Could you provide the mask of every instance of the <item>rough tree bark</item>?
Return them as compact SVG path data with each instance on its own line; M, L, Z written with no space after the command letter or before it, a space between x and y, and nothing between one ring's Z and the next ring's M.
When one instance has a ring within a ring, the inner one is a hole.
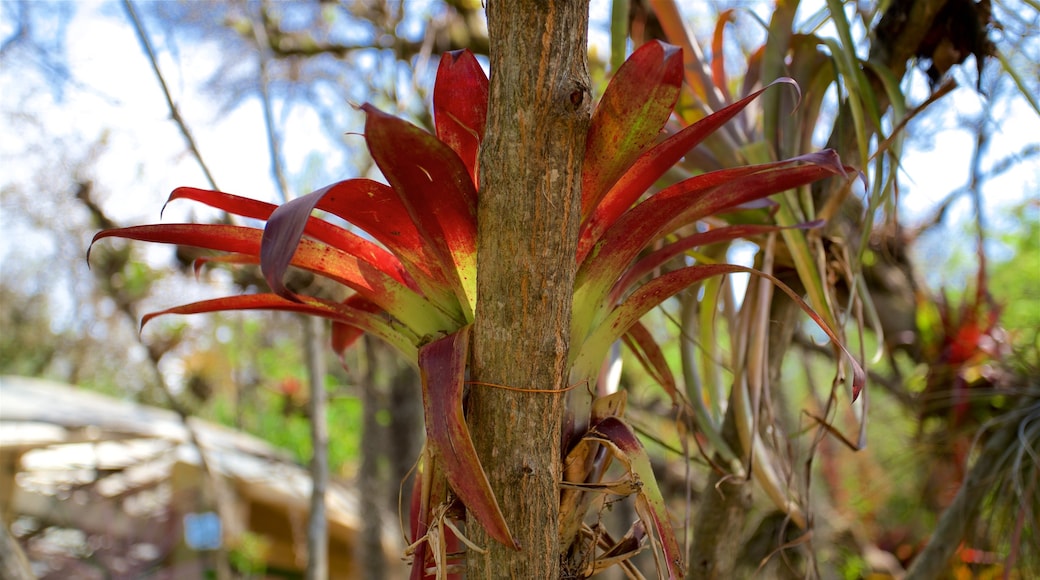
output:
M551 390L566 387L575 254L580 210L580 173L591 106L587 61L588 0L489 1L487 7L490 43L490 90L487 132L480 158L481 193L478 220L478 299L475 321L472 366L473 380L521 388ZM468 418L477 450L512 532L523 548L518 552L492 541L477 524L470 523L466 533L488 552L469 551L468 578L555 578L559 576L558 518L560 467L560 432L565 398L559 393L526 393L475 385L469 395Z

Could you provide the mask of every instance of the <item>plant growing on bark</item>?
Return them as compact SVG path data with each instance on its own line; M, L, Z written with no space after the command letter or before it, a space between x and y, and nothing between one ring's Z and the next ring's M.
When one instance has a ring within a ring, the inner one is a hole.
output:
M487 116L488 80L472 53L461 51L444 55L438 70L433 101L436 136L365 103L365 143L388 183L350 178L279 206L225 193L191 188L175 189L169 200L190 199L245 218L267 221L264 228L217 224L160 224L105 230L95 236L194 246L221 252L198 261L260 266L271 292L225 297L175 307L147 315L144 323L158 315L258 309L285 310L331 319L334 349L341 353L365 331L388 342L421 369L427 442L413 495L412 535L413 579L453 570L461 535L455 523L468 513L500 543L518 548L478 459L465 420L466 375L476 300L478 156ZM747 272L776 283L804 308L837 343L836 335L799 297L767 273L725 263L686 263L660 274L662 264L683 260L691 249L741 237L770 234L782 228L772 225L728 225L724 217L774 194L837 175L847 177L847 170L832 151L699 174L647 195L670 168L769 87L753 93L662 140L660 136L678 98L683 74L682 51L658 41L640 47L616 72L592 116L582 168L581 231L577 250L570 360L572 382L580 386L594 376L614 343L622 339L680 408L692 408L675 381L658 344L639 320L666 299L694 284L726 273ZM661 574L679 578L684 572L683 559L647 455L631 427L624 421L625 395L596 389L598 397L572 389L563 445L559 541L570 572L581 578L627 560L649 542ZM582 522L599 494L634 495L639 521L616 543ZM301 268L349 287L354 293L341 303L291 291L284 281L289 268ZM617 460L627 475L622 481L602 481L609 463ZM368 238L312 214L315 209L345 220ZM862 372L853 360L855 392L863 385Z

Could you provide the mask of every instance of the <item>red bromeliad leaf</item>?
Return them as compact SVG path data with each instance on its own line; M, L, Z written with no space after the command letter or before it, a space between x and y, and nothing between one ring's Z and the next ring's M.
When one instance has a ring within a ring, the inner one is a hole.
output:
M352 326L363 330L395 347L409 360L415 360L417 355L416 344L420 338L398 326L394 326L383 316L344 304L303 296L299 297L299 301L292 301L270 293L224 297L196 302L150 313L142 317L142 327L157 316L172 314L185 315L230 311L273 310L299 313L323 317L340 324Z
M853 401L858 397L865 383L865 372L855 358L841 342L834 330L793 290L774 276L754 269L732 264L707 264L691 266L667 273L648 282L638 289L621 304L614 308L602 323L586 339L574 363L580 368L592 368L602 359L610 345L621 337L648 312L670 297L693 284L714 276L742 272L765 278L793 299L848 358L853 370Z
M647 453L630 427L617 417L608 417L592 427L586 439L594 440L605 446L627 469L629 476L639 485L636 500L636 510L647 529L652 530L651 539L654 557L659 571L667 570L668 578L677 580L685 577L685 566L684 559L668 516L666 504L657 482Z
M742 111L765 90L778 83L789 83L797 87L791 79L780 79L745 98L702 119L665 140L642 155L613 186L582 225L577 256L578 263L582 263L604 232L658 180L684 156L723 125Z
M304 238L299 244L291 258L291 264L331 279L363 294L402 322L406 321L410 328L421 336L453 328L458 325L425 299L378 266L339 249ZM246 264L251 258L260 256L262 231L254 228L215 224L158 224L106 230L95 235L92 244L103 238L115 237L160 243L183 245L240 254L234 261ZM287 298L293 296L278 279L274 292ZM343 234L377 249L374 245L344 230Z
M474 184L478 184L478 151L485 131L488 101L488 78L473 54L468 49L448 52L441 56L436 78L433 98L433 111L437 137L456 152L465 165Z
M296 241L304 234L377 265L387 273L399 281L414 286L405 270L395 257L382 248L341 228L315 218L308 219L309 211L305 215L299 216L293 226L298 229ZM216 191L185 187L175 189L165 204L178 199L190 199L244 217L261 220L268 220L285 212L282 208L265 202Z
M651 41L638 49L624 62L608 85L593 114L587 137L582 179L582 219L590 214L602 198L629 166L654 143L671 114L680 92L683 71L681 49L658 41Z
M501 543L519 550L520 545L510 532L477 455L465 420L463 406L464 380L469 351L469 335L471 326L467 325L455 332L420 347L418 357L422 383L427 439L434 457L443 467L445 475L452 489L465 505L467 509L485 528L490 536Z
M277 206L266 202L218 191L187 187L179 187L172 192L163 207L161 214L171 202L178 199L187 199L203 203L211 207L248 218L266 220Z
M447 279L441 269L433 246L419 234L406 207L393 189L383 184L367 179L352 179L333 184L291 201L278 208L270 217L267 229L279 232L278 243L282 251L287 251L305 234L321 239L311 231L314 218L306 219L314 209L326 211L349 222L369 234L397 256L415 284L431 302L463 323L462 311ZM302 223L308 223L306 231L300 229Z
M652 378L665 389L673 403L679 403L681 398L676 385L673 374L659 345L650 332L641 322L636 321L622 337L625 344Z
M643 257L627 270L611 291L611 303L616 302L637 281L675 257L695 247L703 246L788 229L781 226L750 224L746 225L725 226L690 235L666 245ZM808 229L822 226L822 219L792 227L800 229Z
M406 207L393 189L381 183L367 179L349 179L320 189L313 193L315 199L301 204L313 203L313 208L331 213L366 232L396 255L417 280L428 280L428 284L436 287L447 286L446 278L436 263L435 254L429 242L421 237Z
M361 107L367 113L366 140L372 157L407 209L422 238L431 244L442 270L446 274L457 297L467 321L471 321L476 297L476 209L477 193L465 166L454 151L434 136L407 122L382 112L367 103Z
M657 238L679 227L747 202L810 183L831 175L845 175L845 168L831 149L779 162L722 170L699 175L666 188L625 213L603 236L577 272L575 283L577 306L580 324L590 324L595 313L591 310L603 304L608 292L639 252Z

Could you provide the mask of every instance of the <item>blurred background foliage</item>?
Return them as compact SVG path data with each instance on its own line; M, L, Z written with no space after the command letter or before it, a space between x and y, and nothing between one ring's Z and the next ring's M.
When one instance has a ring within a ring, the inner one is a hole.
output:
M175 125L123 4L4 1L0 6L0 74L2 114L0 333L0 374L45 377L149 404L173 407L262 437L306 464L311 452L302 325L293 315L247 313L159 319L139 333L141 314L195 299L263 287L261 277L215 268L192 272L192 251L114 244L95 248L89 271L83 258L90 238L100 228L152 221L173 186L209 186L278 203L289 193L301 194L332 181L374 172L358 135L363 119L352 106L365 101L429 127L428 97L438 54L460 47L487 54L487 33L479 0L411 1L345 0L338 2L143 2L135 7L184 125ZM1040 386L1040 148L1036 95L1040 93L1040 12L1032 0L990 2L999 58L946 67L959 87L912 119L901 139L895 195L877 208L862 264L895 258L906 275L902 286L870 282L881 317L886 314L885 291L917 307L903 323L909 334L869 361L872 393L870 446L856 453L832 437L819 444L811 497L825 496L815 522L824 532L816 557L850 579L880 570L878 552L896 560L900 570L918 553L959 487L976 433ZM397 490L418 453L421 416L415 374L380 345L367 341L326 368L331 474L348 482L370 476L386 512L396 512ZM774 4L720 1L683 10L688 29L714 59L726 55L724 70L735 93L746 76L751 52L765 40ZM630 391L630 419L646 435L663 488L674 494L677 514L685 513L688 472L676 456L680 438L669 419L667 396L627 357L621 384ZM589 63L598 95L617 60L610 41L621 21L627 51L637 40L665 36L649 1L594 2ZM797 331L784 367L782 420L794 434L808 425L797 402L823 396L833 365L808 325ZM1006 564L1036 568L1038 561L1004 543L1017 517L992 511L978 532L980 550L960 552L957 573L996 573ZM647 320L673 369L681 368L677 299ZM936 84L929 68L944 58L937 49L920 57L899 87L908 103L922 103ZM747 572L753 571L782 527L758 497L759 528L747 530ZM862 57L881 12L875 3L838 3ZM828 5L807 3L798 8L796 28L830 38L838 35ZM811 139L822 147L840 110L834 90L822 98ZM848 323L852 352L877 353L878 339ZM166 221L224 219L174 204L166 212ZM720 53L711 43L721 13L734 18ZM726 251L748 263L758 246L738 243ZM206 167L190 154L183 134L190 131ZM1040 495L1034 453L1032 493ZM719 343L729 343L728 328L719 328ZM627 8L612 19L611 6Z

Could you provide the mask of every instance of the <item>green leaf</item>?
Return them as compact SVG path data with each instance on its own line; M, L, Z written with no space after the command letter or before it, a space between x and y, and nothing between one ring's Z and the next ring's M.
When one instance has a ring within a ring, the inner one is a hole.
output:
M696 283L714 276L742 272L765 278L789 295L847 357L853 370L853 401L858 397L865 383L866 376L862 367L842 343L833 328L829 325L796 293L774 276L751 268L730 264L704 264L686 267L657 277L639 288L621 304L614 308L601 324L591 332L574 357L574 367L579 371L593 368L602 360L611 344L622 336L649 311L680 291Z
M643 257L627 270L611 291L612 298L617 299L630 289L634 283L674 258L696 247L731 241L785 229L781 226L749 224L715 228L684 237L674 242L667 244ZM822 220L791 227L802 229L816 228L824 224Z

